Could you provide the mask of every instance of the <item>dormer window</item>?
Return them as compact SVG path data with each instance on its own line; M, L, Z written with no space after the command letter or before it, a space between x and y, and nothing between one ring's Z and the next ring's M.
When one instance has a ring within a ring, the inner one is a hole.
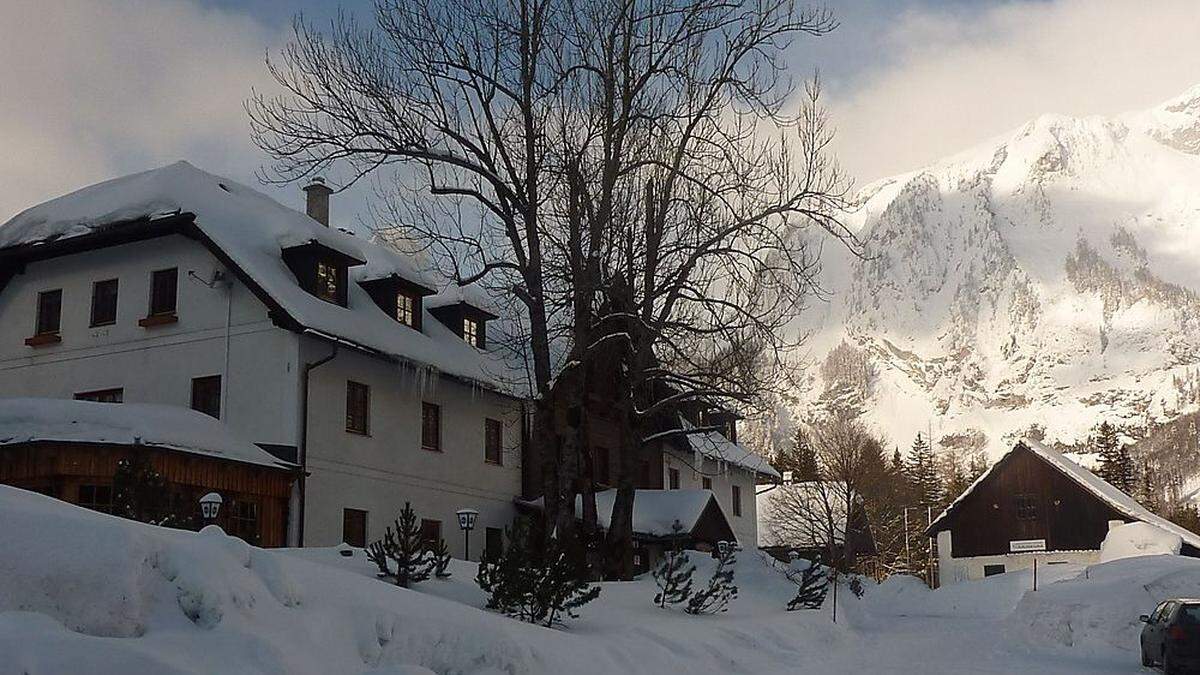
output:
M477 347L483 347L483 343L481 336L482 324L470 318L463 318L463 324L462 335L464 340L470 344Z
M284 248L282 252L283 260L291 270L302 288L317 298L343 307L347 306L348 267L363 265L365 262L314 240L304 244Z
M379 308L398 323L418 331L422 331L422 319L423 297L433 294L433 290L395 274L389 276L359 281L359 285L366 291Z
M339 300L342 296L340 291L339 276L339 269L333 264L326 261L317 261L315 293L319 298L335 304L345 304Z
M398 322L411 327L416 327L415 318L416 298L403 292L396 293L396 312L395 317Z

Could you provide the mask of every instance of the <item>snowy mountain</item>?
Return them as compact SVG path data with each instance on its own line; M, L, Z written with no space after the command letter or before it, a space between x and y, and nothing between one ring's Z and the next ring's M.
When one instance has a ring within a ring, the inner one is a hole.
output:
M861 405L869 422L903 448L928 428L943 447L985 449L994 459L1022 434L1068 444L1084 441L1092 427L1105 418L1134 438L1150 425L1196 410L1200 395L1200 102L1200 86L1155 108L1112 118L1044 115L1007 134L912 173L881 180L864 188L849 220L866 247L864 260L825 247L823 282L833 299L811 307L807 321L818 322L810 353L819 366L790 412L801 418L838 405Z

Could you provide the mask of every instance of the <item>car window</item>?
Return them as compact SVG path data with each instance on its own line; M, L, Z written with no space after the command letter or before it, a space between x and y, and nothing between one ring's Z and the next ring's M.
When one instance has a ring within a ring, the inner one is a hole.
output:
M1180 609L1176 618L1176 622L1182 624L1189 624L1191 625L1200 624L1200 605L1183 605Z
M1171 614L1172 614L1177 603L1171 602L1167 602L1159 616L1158 621L1160 623L1166 623L1170 618Z
M1156 607L1149 617L1150 622L1158 622L1163 615L1164 611L1168 604L1167 602L1163 602L1156 606Z

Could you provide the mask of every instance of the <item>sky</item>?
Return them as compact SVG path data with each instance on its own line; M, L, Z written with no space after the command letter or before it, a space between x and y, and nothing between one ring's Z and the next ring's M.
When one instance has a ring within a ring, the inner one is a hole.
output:
M1017 127L1040 114L1105 115L1150 107L1200 83L1200 2L1190 0L1023 0L1007 2L972 0L831 0L828 4L842 24L831 36L799 39L787 57L797 80L819 71L837 137L834 148L841 165L860 186L879 178L913 169ZM36 203L101 180L186 159L204 169L255 185L255 171L269 160L251 144L243 103L254 87L270 87L263 58L286 42L292 16L299 10L312 20L327 21L340 10L369 15L370 0L347 0L343 3L303 0L5 0L5 21L0 23L0 134L5 146L0 163L0 222ZM366 189L335 197L332 218L344 223L365 211ZM302 200L298 187L259 187L285 203L299 208Z

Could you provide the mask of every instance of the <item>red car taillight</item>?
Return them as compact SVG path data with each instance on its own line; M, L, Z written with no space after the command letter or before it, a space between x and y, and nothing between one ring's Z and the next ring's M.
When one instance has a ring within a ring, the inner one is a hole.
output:
M1182 626L1174 625L1168 631L1168 636L1171 640L1178 641L1184 640L1186 634Z

